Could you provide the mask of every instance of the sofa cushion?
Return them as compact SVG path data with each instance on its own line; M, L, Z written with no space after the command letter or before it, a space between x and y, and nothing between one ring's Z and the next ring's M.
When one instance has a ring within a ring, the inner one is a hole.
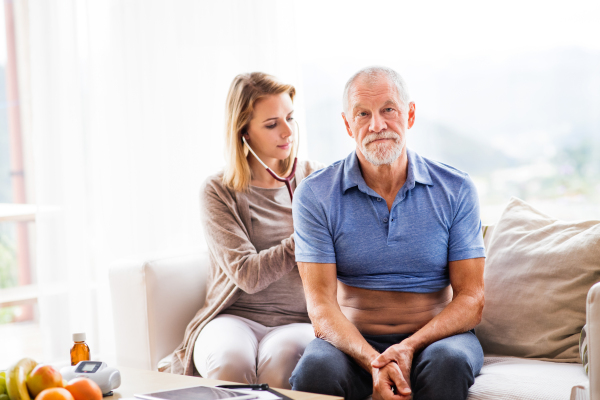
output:
M481 323L475 330L486 355L502 355L568 362L577 362L579 358L579 336L586 319L586 295L591 286L600 279L600 221L584 221L572 222L560 221L542 213L523 201L513 197L488 238L486 234L487 256L484 276L485 282L485 305Z
M469 391L468 400L560 400L569 399L572 391L572 387L587 380L585 373L579 364L570 364L505 357L485 357L484 365L474 384Z

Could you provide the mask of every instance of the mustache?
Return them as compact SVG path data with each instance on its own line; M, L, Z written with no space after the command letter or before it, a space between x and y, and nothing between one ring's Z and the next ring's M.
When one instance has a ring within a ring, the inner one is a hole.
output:
M399 140L399 136L396 132L388 130L378 133L374 133L370 134L364 138L362 143L364 147L365 146L374 141L382 139L392 139L397 142Z

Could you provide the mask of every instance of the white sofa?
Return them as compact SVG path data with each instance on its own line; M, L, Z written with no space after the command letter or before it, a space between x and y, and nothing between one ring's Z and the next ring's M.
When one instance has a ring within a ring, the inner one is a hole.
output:
M110 270L110 282L116 341L117 365L151 370L155 370L161 359L169 355L181 342L188 323L203 304L206 293L206 280L209 260L207 253L146 260L124 260L113 265ZM581 364L568 364L504 357L486 357L484 366L470 391L469 399L583 399L600 400L600 282L592 287L587 296L587 321L589 342L589 394L587 389L588 381Z

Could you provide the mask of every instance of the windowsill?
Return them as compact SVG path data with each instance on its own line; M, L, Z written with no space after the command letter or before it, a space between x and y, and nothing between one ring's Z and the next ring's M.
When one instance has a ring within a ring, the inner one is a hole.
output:
M0 307L4 307L17 306L36 303L41 295L45 296L64 293L68 292L68 285L65 283L53 283L43 286L43 290L36 284L21 286L10 288L0 289ZM92 284L90 288L94 289L96 285Z
M0 203L0 222L35 221L35 215L37 211L37 206L33 204Z
M36 303L39 296L39 290L37 285L27 285L25 286L21 286L10 288L0 289L0 307L6 307L22 305L28 304L32 304Z

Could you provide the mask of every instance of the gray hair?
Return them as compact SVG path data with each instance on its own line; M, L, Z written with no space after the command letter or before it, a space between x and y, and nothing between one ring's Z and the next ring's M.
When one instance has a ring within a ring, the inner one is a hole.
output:
M344 88L343 99L343 105L344 113L348 114L349 104L349 95L350 89L358 78L365 76L370 81L371 81L381 76L384 76L396 86L400 99L406 107L410 101L410 97L406 83L400 74L391 68L380 66L371 66L363 68L350 77Z

